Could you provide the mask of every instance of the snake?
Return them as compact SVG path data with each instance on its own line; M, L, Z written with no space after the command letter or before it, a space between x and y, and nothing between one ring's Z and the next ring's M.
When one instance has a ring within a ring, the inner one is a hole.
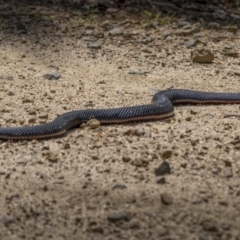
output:
M51 122L39 125L32 126L12 127L0 127L0 139L8 140L9 139L15 140L28 139L42 139L58 137L63 135L70 129L76 127L93 119L97 119L102 124L117 124L133 122L146 121L160 120L172 117L174 114L174 105L179 104L240 104L240 93L209 92L180 89L168 89L166 90L159 91L153 95L152 100L150 104L123 107L106 109L92 109L78 110L65 113L59 116Z

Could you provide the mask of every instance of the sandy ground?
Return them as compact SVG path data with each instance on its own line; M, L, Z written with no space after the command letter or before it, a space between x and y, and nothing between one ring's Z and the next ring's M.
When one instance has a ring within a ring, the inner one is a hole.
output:
M239 114L239 105L195 106L188 105L176 107L174 117L166 121L147 122L122 125L101 126L97 129L81 128L69 131L67 135L57 139L24 141L0 141L0 239L132 239L239 239L240 211L240 139L239 134L240 122L238 117L225 118L226 113ZM236 92L240 90L239 57L229 57L221 54L224 48L238 52L240 44L239 31L235 34L225 30L201 29L203 42L192 48L186 48L184 44L194 36L175 35L177 18L172 23L143 30L140 16L128 17L132 22L121 25L123 35L109 36L108 31L116 24L125 19L124 11L119 17L94 15L94 21L84 18L84 23L78 24L79 18L77 11L63 12L41 7L29 9L33 11L41 9L43 16L54 16L53 21L36 21L24 19L27 30L27 34L19 34L15 28L21 16L12 21L7 17L2 28L0 47L0 101L0 126L12 126L35 125L53 120L56 116L69 111L81 109L122 107L150 103L152 95L159 89L165 89L169 87L221 92ZM199 64L190 62L190 52L194 49L203 47L210 49L216 57L212 64ZM155 176L155 170L164 160L170 164L171 173L160 177ZM57 72L62 76L57 80L48 80L43 77L47 72ZM93 49L86 47L95 37L102 49ZM135 70L148 71L143 75L128 73ZM93 36L89 29L105 35L101 37ZM163 31L172 31L171 37L165 39ZM107 29L101 24L107 20L110 27ZM222 36L218 41L213 41L213 36ZM59 69L47 67L54 64Z

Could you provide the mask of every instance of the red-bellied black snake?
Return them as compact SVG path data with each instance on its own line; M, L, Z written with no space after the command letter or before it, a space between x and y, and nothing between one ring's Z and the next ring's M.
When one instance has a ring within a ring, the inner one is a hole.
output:
M121 123L137 121L156 120L170 117L174 115L174 109L173 104L184 104L188 103L197 104L240 104L240 93L220 93L196 91L179 89L168 89L170 90L160 91L153 96L151 104L118 108L106 109L92 109L73 111L61 115L51 122L44 124L35 126L13 127L0 127L0 138L5 139L14 139L18 140L25 139L37 139L50 138L60 136L65 133L69 129L78 126L82 123L89 121L91 119L95 119L99 120L101 124Z

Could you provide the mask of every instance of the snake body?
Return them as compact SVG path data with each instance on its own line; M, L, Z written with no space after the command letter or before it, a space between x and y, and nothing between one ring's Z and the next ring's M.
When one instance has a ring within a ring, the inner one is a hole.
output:
M97 119L102 124L121 123L137 121L152 120L164 119L174 115L174 104L184 104L188 103L197 104L240 104L240 93L220 93L196 91L180 89L168 89L170 90L159 91L153 96L151 104L118 108L106 109L92 109L73 111L61 115L51 122L44 124L35 126L13 127L0 127L0 138L5 139L14 139L18 140L23 139L39 139L55 137L63 135L68 129L75 127L92 119Z

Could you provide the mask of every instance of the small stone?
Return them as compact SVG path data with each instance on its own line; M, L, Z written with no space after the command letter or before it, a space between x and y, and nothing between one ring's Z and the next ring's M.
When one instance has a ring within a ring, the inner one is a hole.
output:
M9 91L8 94L8 96L14 96L15 94L11 91Z
M191 121L192 120L191 116L189 116L184 120L189 121Z
M128 162L132 159L128 156L123 156L122 158L123 162Z
M71 148L69 147L71 147L69 143L65 143L63 147L63 149L66 149L64 150L69 149Z
M50 162L55 163L59 161L59 160L58 156L54 153L52 152L48 152L44 155L46 155L46 159Z
M5 73L1 75L0 78L3 79L9 80L13 80L13 76L9 74Z
M32 109L29 109L28 112L29 115L36 115L36 110Z
M60 68L56 65L52 64L47 66L50 68L53 68L57 70Z
M195 115L199 112L192 110L191 111L190 109L190 114Z
M159 184L165 184L166 182L166 178L162 176L158 176L156 180L156 183Z
M166 174L170 174L171 173L171 169L169 163L165 161L163 161L159 167L155 169L155 175L157 176L161 176Z
M28 123L32 124L35 123L36 123L36 119L34 118L30 118L28 121Z
M91 29L87 29L84 35L89 36L90 36L94 35L94 31Z
M32 102L32 100L28 98L24 98L22 101L22 103L28 103Z
M93 155L92 158L94 160L99 160L99 156L95 155Z
M237 58L239 56L238 52L222 52L222 54L226 56L231 57Z
M214 223L210 220L205 220L207 221L203 221L201 224L204 230L206 231L217 232L218 230L218 229Z
M186 47L189 48L193 46L196 46L198 41L198 40L195 39L193 40L194 39L190 40L187 42L185 44Z
M127 186L123 184L117 184L113 186L112 189L112 190L117 189L122 189L120 190L127 188Z
M132 163L134 166L138 167L142 167L143 166L143 162L141 158L135 158Z
M191 52L191 58L193 62L202 63L210 63L214 60L214 56L211 52L210 50L206 49L196 49Z
M95 49L101 49L101 44L97 42L92 42L94 43L90 43L88 46L88 48Z
M87 126L88 126L92 129L96 129L97 128L101 125L100 121L99 121L96 119L92 119L87 122Z
M0 222L1 222L6 226L10 225L10 224L14 223L14 218L11 216L9 215L5 215L0 218Z
M177 22L178 27L182 27L186 25L189 25L191 23L184 21L181 21Z
M171 157L172 153L172 150L164 150L161 154L162 159L164 160Z
M145 133L144 128L140 128L142 127L138 128L137 128L135 132L136 135L139 136L146 134Z
M48 114L46 113L40 113L38 117L41 119L47 119L48 118Z
M109 29L110 24L108 20L104 21L102 24L102 28L107 29Z
M123 220L123 221L127 221L131 220L131 215L129 213L125 212L120 212L116 213L113 213L108 215L108 221L116 223L114 222L117 222Z
M130 71L127 73L132 74L136 74L143 75L147 73L151 73L148 71L134 70L136 71Z
M225 29L231 32L236 33L238 30L238 26L236 25L231 25L233 26L227 26L222 28Z
M165 31L164 30L163 35L165 39L172 34L171 33L170 31Z
M61 76L62 75L57 72L50 72L46 74L43 76L43 77L48 80L56 80L60 78Z
M188 29L192 29L192 25L191 24L187 24L183 26L182 29L185 29L183 30Z
M220 24L216 22L211 22L208 24L208 28L219 30L220 28Z
M109 31L109 35L112 36L122 35L123 33L122 29L120 28L113 28L113 29Z
M173 198L170 194L166 193L163 193L161 196L161 200L163 204L168 205L172 204L173 202Z

